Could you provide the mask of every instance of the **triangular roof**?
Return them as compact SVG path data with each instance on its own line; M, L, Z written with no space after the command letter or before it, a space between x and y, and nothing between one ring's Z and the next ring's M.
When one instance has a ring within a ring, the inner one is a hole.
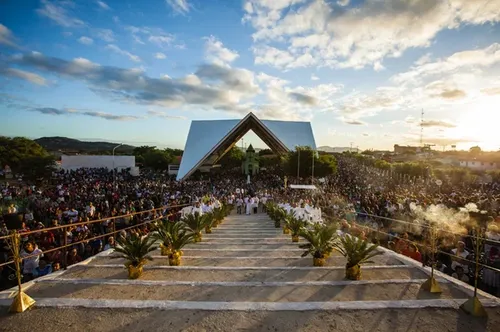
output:
M255 152L255 150L252 145L251 143L248 148L245 150L248 152Z
M283 154L294 149L297 146L309 146L314 149L316 148L314 137L311 126L309 122L298 122L263 120L259 120L253 113L250 113L241 120L216 120L192 121L181 162L177 176L177 180L181 180L192 174L195 170L204 165L213 165L239 141L249 130L253 130L258 137L276 153Z

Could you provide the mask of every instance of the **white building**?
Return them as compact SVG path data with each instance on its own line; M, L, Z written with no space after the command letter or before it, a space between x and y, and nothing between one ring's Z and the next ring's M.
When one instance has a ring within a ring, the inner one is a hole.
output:
M472 170L480 170L484 171L489 170L493 170L498 168L498 164L495 162L486 161L474 160L461 160L460 162L460 166L468 168Z
M62 155L61 158L61 168L64 170L75 170L81 168L107 168L111 170L114 168L118 171L125 169L130 169L133 175L138 174L138 169L135 165L135 156L120 156L98 155L78 155L74 156Z

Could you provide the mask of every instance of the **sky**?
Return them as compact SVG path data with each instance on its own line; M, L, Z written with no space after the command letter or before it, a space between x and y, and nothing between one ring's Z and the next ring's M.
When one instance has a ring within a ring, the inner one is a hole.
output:
M418 145L423 131L423 141L440 149L456 145L461 150L477 145L486 150L500 150L500 1L483 0L200 0L2 0L0 4L0 135L29 137L62 136L86 140L104 140L139 145L184 148L191 120L239 119L252 112L261 119L311 121L317 146L343 147L352 145L361 149L392 149L394 144ZM244 141L261 148L266 146L254 135L249 134Z

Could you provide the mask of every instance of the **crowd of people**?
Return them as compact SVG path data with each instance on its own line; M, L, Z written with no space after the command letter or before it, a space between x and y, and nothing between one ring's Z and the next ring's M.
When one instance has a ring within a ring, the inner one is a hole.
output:
M384 244L401 253L425 264L429 264L423 236L405 228L398 220L412 222L416 217L412 207L418 206L421 211L434 205L455 209L474 203L492 217L486 235L492 242L486 243L483 260L485 264L498 268L500 261L498 253L500 237L498 229L500 222L500 183L466 185L447 183L438 188L432 179L401 177L365 165L355 158L337 155L338 170L335 174L319 179L286 177L280 166L270 167L251 178L250 184L239 168L219 169L214 173L194 176L185 181L177 182L163 172L142 171L140 176L134 177L124 170L115 174L107 169L82 169L54 174L49 185L43 188L21 184L3 185L0 189L0 201L8 205L8 213L24 212L19 232L28 234L23 239L23 256L32 256L24 260L23 273L27 280L64 268L114 246L116 236L127 236L132 233L146 234L151 230L146 221L166 216L172 219L179 218L189 205L190 212L199 211L224 203L234 204L237 213L251 214L264 209L266 201L272 199L288 209L299 209L315 220L343 220L342 226ZM463 281L473 283L473 274L467 261L456 258L472 259L473 251L471 237L465 235L452 238L451 243L440 242L440 249L450 255L438 254L438 269ZM495 294L500 287L500 273L483 268L481 276L484 288ZM4 266L1 272L1 284L4 288L14 284L12 267ZM286 183L315 183L317 190L284 189ZM1 244L0 261L8 261L10 252L5 239ZM1 223L0 231L3 236L8 234L5 223ZM83 226L77 223L96 220L100 221ZM65 228L43 230L64 224ZM66 244L68 249L52 250ZM119 231L142 223L146 225ZM115 231L116 235L99 237ZM45 254L33 257L36 252ZM41 230L36 233L28 233L34 230Z

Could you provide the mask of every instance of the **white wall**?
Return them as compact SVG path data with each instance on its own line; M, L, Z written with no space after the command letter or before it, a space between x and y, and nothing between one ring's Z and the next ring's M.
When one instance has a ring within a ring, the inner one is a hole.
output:
M490 170L497 169L498 167L497 163L486 162L476 161L460 161L460 166L462 167L466 167L470 169L477 170Z
M114 156L114 164L113 161L113 156L103 155L83 155L71 156L61 155L61 165L62 169L67 170L73 170L81 168L104 168L113 169L113 163L117 170L135 167L135 156Z

